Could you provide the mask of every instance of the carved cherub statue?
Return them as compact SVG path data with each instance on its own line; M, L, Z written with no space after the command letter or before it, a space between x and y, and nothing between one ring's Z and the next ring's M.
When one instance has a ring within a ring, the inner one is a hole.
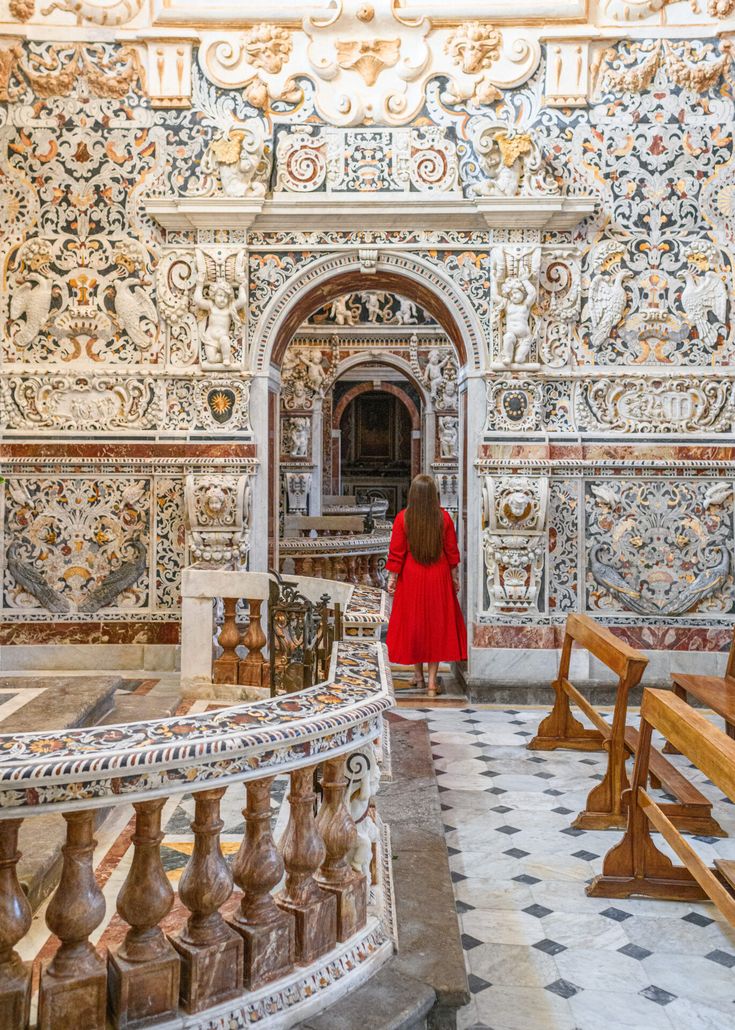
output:
M300 354L301 360L306 367L307 373L307 382L309 386L316 394L320 392L326 378L326 374L323 367L323 360L321 351L313 351L309 349L305 349Z
M448 354L443 357L437 349L433 349L429 352L427 364L424 370L424 378L429 390L432 402L436 403L438 392L443 382L444 370L450 358Z
M227 367L232 364L232 345L231 332L233 323L239 321L240 313L247 305L247 291L245 282L240 283L236 297L231 285L224 276L220 275L209 289L209 297L205 296L206 272L206 265L204 261L198 262L198 278L193 297L193 306L207 313L206 321L201 331L202 345L206 361L210 364L220 364Z
M442 458L456 458L458 451L458 419L451 417L443 417L440 419L439 434Z
M502 284L498 301L498 308L504 312L504 327L501 360L504 365L521 364L527 361L534 340L530 324L531 311L537 296L537 291L530 279L521 279L517 277L511 277Z

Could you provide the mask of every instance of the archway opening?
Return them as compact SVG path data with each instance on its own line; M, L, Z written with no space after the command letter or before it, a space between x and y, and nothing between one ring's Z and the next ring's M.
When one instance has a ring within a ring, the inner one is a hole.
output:
M401 292L373 288L385 280L364 276L359 281L360 288L337 293L340 284L353 281L344 275L306 293L296 308L306 312L284 347L274 346L274 360L281 360L280 390L271 407L277 423L271 434L278 458L271 489L271 552L276 560L295 551L287 537L300 530L330 531L324 516L368 507L391 519L405 504L411 478L422 471L435 475L444 505L456 519L460 511L462 469L461 382L462 364L453 340L434 313L421 305L411 282L401 279ZM294 325L297 316L290 311L283 324ZM447 316L442 304L435 299L431 307ZM277 340L284 341L286 330L282 327Z

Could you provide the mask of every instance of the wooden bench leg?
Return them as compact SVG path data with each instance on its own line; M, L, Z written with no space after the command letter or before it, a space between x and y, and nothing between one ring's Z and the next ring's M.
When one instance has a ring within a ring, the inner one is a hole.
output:
M590 791L584 809L574 821L573 826L582 829L625 828L627 820L627 801L623 795L630 788L626 768L628 750L625 739L628 699L630 688L630 682L621 682L617 691L610 736L604 746L608 753L607 766L603 779Z
M596 876L586 889L588 896L621 898L636 895L673 900L700 900L706 898L706 894L686 868L676 866L655 846L650 831L649 822L639 800L648 778L651 746L652 726L644 722L641 727L632 791L627 791L628 815L627 828L623 839L605 855L602 875Z
M674 694L686 703L688 702L687 692L677 684L673 683L672 687ZM671 743L667 741L663 749L663 754L681 754ZM651 786L655 789L660 789L660 783L656 784L652 779Z
M554 706L549 714L540 724L536 734L526 747L533 750L544 750L565 749L587 751L601 751L604 746L602 734L598 730L585 728L573 715L569 699L560 680L555 680L552 684L555 694Z

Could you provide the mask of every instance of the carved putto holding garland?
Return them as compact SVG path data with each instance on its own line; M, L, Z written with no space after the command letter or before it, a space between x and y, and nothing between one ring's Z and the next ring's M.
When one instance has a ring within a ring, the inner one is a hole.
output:
M534 330L532 315L538 294L538 281L542 249L538 247L522 247L499 247L493 251L492 299L493 317L499 349L498 359L501 366L526 365L533 358Z
M473 144L484 179L473 187L476 195L481 197L490 196L548 196L560 194L560 187L546 167L540 146L531 133L480 120L473 130Z
M206 192L216 192L218 181L227 197L254 198L263 198L266 192L272 163L272 147L263 122L258 118L251 118L244 123L219 134L211 143L202 161L201 170L205 177L203 184Z
M329 365L320 349L308 347L289 347L284 358L282 369L283 398L285 407L290 410L310 410L314 405L315 400L321 397L329 379Z

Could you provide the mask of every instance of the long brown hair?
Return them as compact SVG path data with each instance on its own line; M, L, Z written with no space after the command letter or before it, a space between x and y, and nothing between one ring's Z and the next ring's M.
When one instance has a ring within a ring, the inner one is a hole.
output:
M404 518L409 550L415 560L424 565L430 565L439 559L443 548L443 523L438 492L432 476L421 474L414 478L409 489L407 506Z

